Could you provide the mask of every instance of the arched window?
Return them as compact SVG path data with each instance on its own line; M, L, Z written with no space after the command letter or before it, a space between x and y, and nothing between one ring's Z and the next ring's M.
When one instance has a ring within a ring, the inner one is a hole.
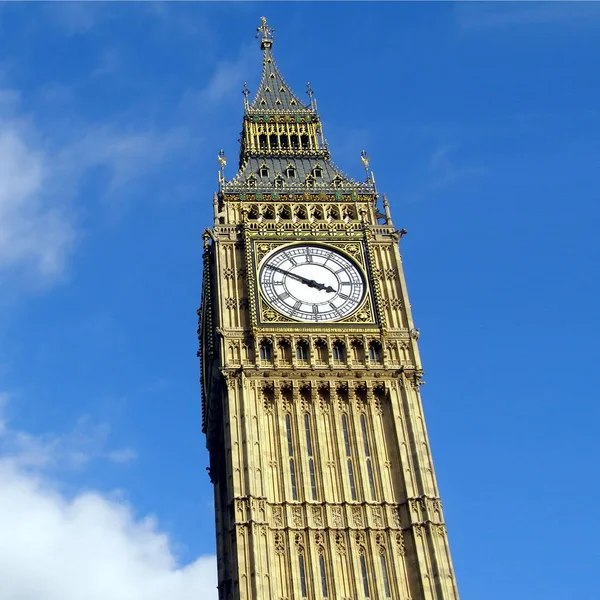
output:
M289 341L285 340L281 340L278 345L279 351L279 360L284 363L291 363L291 346Z
M343 362L345 359L345 350L344 343L340 341L335 341L332 347L332 354L334 362Z
M267 138L266 134L263 134L259 135L259 148L262 150L266 150L267 148Z
M252 188L256 187L256 179L254 175L250 175L247 179L248 186Z
M284 181L282 177L281 176L277 176L274 181L274 184L275 188L283 188L284 184Z
M314 168L313 167L312 173L315 178L321 178L323 175L323 170L321 166L317 164Z
M308 351L308 345L306 341L299 341L296 347L296 357L299 362L304 363L308 361L309 352Z
M259 356L262 361L272 361L272 343L268 340L264 340L260 342L259 351Z
M370 361L380 363L382 360L382 348L380 342L374 341L369 344L369 357Z
M353 362L357 364L364 364L365 358L365 352L363 344L360 340L354 340L351 342L352 358Z
M296 169L293 164L288 164L287 168L286 169L286 176L289 178L295 178L296 176Z
M263 163L260 168L259 171L260 176L263 177L268 177L269 173L269 169L265 162Z
M315 343L316 360L317 364L322 365L327 364L327 345L325 341L321 340L317 340Z

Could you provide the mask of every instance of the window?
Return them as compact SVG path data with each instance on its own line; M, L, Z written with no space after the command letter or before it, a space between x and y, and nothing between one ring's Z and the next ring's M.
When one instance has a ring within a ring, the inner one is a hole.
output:
M323 554L321 553L319 557L319 563L321 582L322 590L322 594L323 598L327 598L328 596L327 578L326 575L325 563Z
M261 360L263 360L270 361L272 357L272 350L270 342L266 341L261 342L259 352L259 353Z
M377 362L381 362L382 356L382 350L381 345L377 342L371 342L369 345L369 357L371 361Z
M260 176L263 177L268 177L269 173L269 169L267 165L264 163L263 163L260 168L259 171Z
M353 469L352 458L349 436L348 425L348 420L347 415L343 414L342 417L342 423L344 442L346 454L350 488L352 500L357 500L356 488Z
M327 347L326 343L322 340L318 340L315 344L316 355L316 359L318 364L326 364L327 360Z
M282 177L279 176L275 178L274 182L275 188L283 188L284 182Z
M303 362L307 362L308 360L308 345L304 342L299 342L296 347L296 356L297 360Z
M305 426L305 430L307 446L307 450L309 467L309 472L311 488L312 498L313 500L317 500L317 494L314 461L312 439L311 435L310 418L308 414L305 414L304 418Z
M256 187L256 179L252 174L247 180L248 185L252 188Z
M391 593L388 574L387 564L385 555L381 553L380 557L383 579L385 595L387 598L391 598Z
M295 167L291 164L289 164L286 169L286 176L290 178L295 178L296 176L296 171Z
M306 578L304 558L303 554L299 554L299 566L300 576L301 594L303 598L307 598L307 591Z
M365 598L369 598L369 585L367 571L365 558L364 554L360 554L360 564L362 577L364 594Z
M332 350L332 354L334 362L343 362L345 353L344 352L344 346L343 342L338 341L333 344Z
M318 165L317 165L313 168L312 173L316 178L320 178L323 176L323 172L322 168Z
M290 414L286 414L286 428L288 451L290 470L290 479L292 495L292 500L297 500L297 486L293 446L292 431L291 418Z
M364 414L360 414L360 419L366 463L370 489L372 501L376 499L373 470L372 465L372 459L370 454L370 450L367 431L366 422L366 418Z
M333 186L336 188L341 188L342 186L342 179L338 174L333 180Z

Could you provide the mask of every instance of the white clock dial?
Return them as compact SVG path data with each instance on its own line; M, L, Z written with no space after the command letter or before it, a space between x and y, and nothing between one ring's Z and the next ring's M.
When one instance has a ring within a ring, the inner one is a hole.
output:
M321 322L336 321L347 316L357 309L363 299L365 288L363 275L355 263L333 248L317 245L292 245L285 247L267 257L261 268L259 277L261 290L266 300L280 312L299 321L312 322Z

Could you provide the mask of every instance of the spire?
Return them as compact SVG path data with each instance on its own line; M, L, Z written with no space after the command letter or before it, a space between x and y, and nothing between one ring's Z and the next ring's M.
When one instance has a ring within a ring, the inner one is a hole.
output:
M261 24L257 29L256 37L260 39L260 46L263 53L263 74L256 95L249 108L258 111L303 111L311 110L312 106L305 106L293 92L283 78L274 61L272 54L273 35L274 29L270 28L265 17L261 17Z

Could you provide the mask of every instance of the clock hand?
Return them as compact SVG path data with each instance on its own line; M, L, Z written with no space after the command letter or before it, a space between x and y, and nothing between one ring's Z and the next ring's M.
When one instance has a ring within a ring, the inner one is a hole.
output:
M319 283L315 281L289 271L286 271L276 266L270 265L266 265L271 269L279 272L299 281L304 284L310 287L323 291L334 293L336 290L330 286Z

